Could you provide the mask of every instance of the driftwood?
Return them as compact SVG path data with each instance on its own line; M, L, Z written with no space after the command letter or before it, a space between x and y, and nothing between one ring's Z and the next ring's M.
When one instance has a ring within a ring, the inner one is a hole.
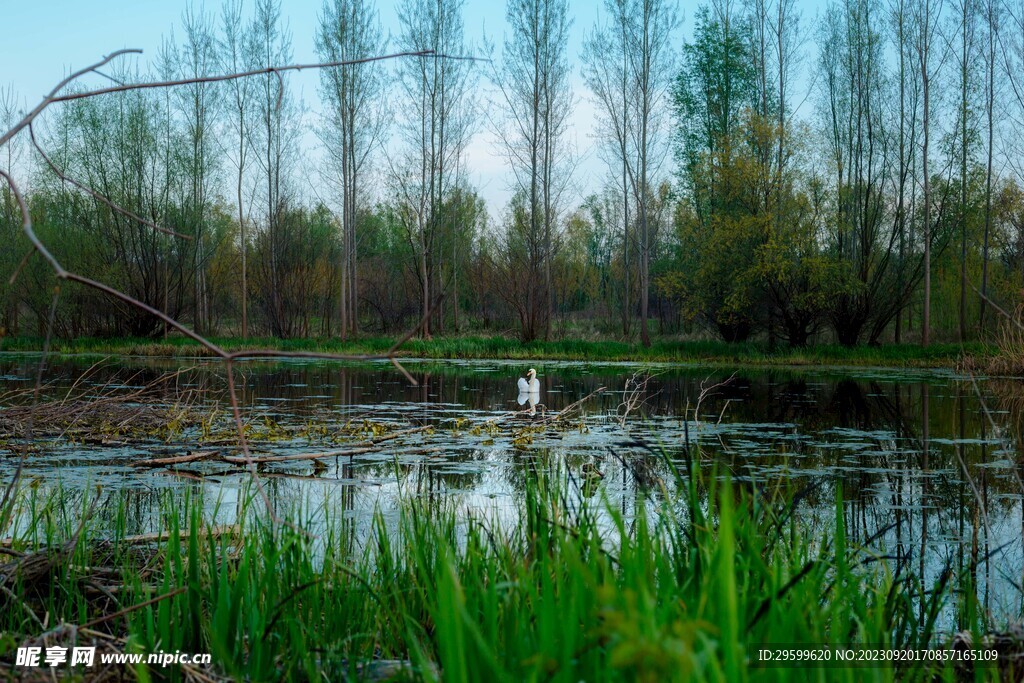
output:
M182 478L200 482L203 482L207 480L207 475L198 472L170 467L165 470L158 470L158 473Z
M180 587L169 592L143 602L135 604L111 614L106 615L95 619L83 625L82 628L90 628L106 622L123 616L166 599L183 593L187 591L188 587Z
M29 563L25 561L31 558L31 563L39 564L43 558L34 558L35 555L45 555L50 557L52 564L56 564L69 555L75 545L70 541L63 545L33 553L20 555L22 572ZM138 544L168 540L172 536L167 532L153 533L128 536L118 541L123 544ZM219 525L217 526L201 528L197 533L200 537L209 536L216 536L239 533L241 528L237 525ZM19 564L19 560L7 565L0 565L0 575L6 575L9 567ZM0 540L0 546L11 547L15 540L9 537ZM178 535L181 540L187 540L190 534L190 530L181 530ZM33 574L37 573L32 569Z

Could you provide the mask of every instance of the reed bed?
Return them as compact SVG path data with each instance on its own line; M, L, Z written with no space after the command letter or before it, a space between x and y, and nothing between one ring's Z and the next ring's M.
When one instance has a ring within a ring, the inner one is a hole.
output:
M803 491L759 491L700 470L695 457L691 463L669 462L675 486L654 491L626 514L599 495L585 496L577 481L559 466L532 470L510 515L470 512L453 497L439 501L403 494L395 511L379 511L362 531L331 509L294 509L273 521L259 504L239 510L237 527L215 527L216 505L190 494L166 497L158 536L128 536L123 508L102 521L89 500L72 505L64 494L45 498L26 488L0 518L8 538L0 544L5 561L0 568L0 677L25 674L13 667L13 648L26 643L86 644L123 652L211 652L212 667L133 668L129 674L142 680L397 680L450 681L873 681L994 680L1013 677L1019 643L1002 643L1001 667L958 668L919 661L896 667L771 668L757 662L756 651L766 645L868 644L912 649L985 640L986 623L961 579L949 570L935 585L922 585L905 566L890 566L882 548L847 542L841 492L836 496L834 520L825 528L807 528L796 513ZM959 635L938 628L940 612L954 604Z

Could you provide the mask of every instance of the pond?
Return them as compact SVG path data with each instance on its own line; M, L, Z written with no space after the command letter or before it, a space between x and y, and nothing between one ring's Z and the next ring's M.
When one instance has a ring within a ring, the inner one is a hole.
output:
M1014 382L961 377L947 371L895 371L876 369L752 369L537 362L541 393L534 414L518 401L516 381L529 367L519 362L404 361L416 387L388 363L288 362L245 364L234 372L239 401L253 453L261 457L342 451L342 456L261 463L261 483L274 507L295 506L347 518L364 533L376 509L387 515L402 496L429 496L452 501L461 510L501 515L517 505L525 479L540 467L560 473L580 495L603 496L626 515L639 504L657 512L662 486L671 486L671 467L684 461L687 443L700 443L701 463L739 486L767 493L781 486L799 492L800 529L807 534L833 522L840 486L848 536L931 584L944 572L976 567L979 601L997 618L1020 618L1024 571L1024 510L1018 453L1024 388ZM71 407L70 399L115 402L125 410L161 401L170 416L190 414L176 429L129 429L107 414L87 431L78 428L89 414L50 429L36 423L22 479L40 492L60 490L75 506L99 493L98 518L127 515L130 534L158 530L161 501L185 491L203 493L217 522L230 522L251 481L245 466L213 458L164 467L137 467L142 460L212 451L238 456L223 367L204 361L124 359L116 361L66 357L49 361L44 374L41 404ZM8 482L18 466L25 432L3 428L4 413L27 402L39 367L38 356L0 355L0 476ZM626 382L642 369L651 375L646 384L629 395ZM545 421L583 398L583 402L552 429ZM142 396L132 393L159 380L157 389Z

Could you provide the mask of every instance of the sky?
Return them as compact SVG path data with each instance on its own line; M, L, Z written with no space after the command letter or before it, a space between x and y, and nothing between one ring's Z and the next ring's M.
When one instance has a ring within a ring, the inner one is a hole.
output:
M31 107L69 71L93 63L106 54L120 48L141 48L149 58L154 58L163 38L175 31L180 34L180 17L190 4L206 12L219 13L220 0L39 0L31 2L0 0L0 15L6 28L0 47L0 88L10 86ZM567 135L581 156L574 175L574 185L580 197L598 188L606 175L605 165L592 149L595 111L579 73L581 50L586 33L592 29L604 4L596 0L568 0L572 23L567 51L571 67L575 105ZM468 151L469 180L486 200L492 217L499 217L511 194L509 173L487 125L482 121ZM314 37L323 0L282 0L282 12L291 31L294 62L307 63L316 61ZM466 0L464 22L467 43L481 51L484 35L497 46L497 53L507 28L503 3L499 0ZM292 78L292 88L310 110L305 120L304 152L314 158L317 154L315 138L312 132L319 106L317 92L318 75L314 72L301 72ZM385 32L398 33L396 0L379 0L377 6ZM680 45L689 35L696 4L692 0L679 3L683 20L676 43ZM816 12L820 0L797 0L805 16ZM110 84L97 75L85 83L100 86ZM481 101L488 96L486 84L481 80ZM316 182L312 175L306 182Z

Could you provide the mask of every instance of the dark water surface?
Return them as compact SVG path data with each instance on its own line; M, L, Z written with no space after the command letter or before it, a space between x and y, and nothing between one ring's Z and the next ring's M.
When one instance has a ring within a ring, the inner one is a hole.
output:
M640 367L626 364L536 363L542 386L540 414L551 414L604 386L567 429L532 433L530 417L518 415L516 380L528 368L520 362L407 362L420 386L413 387L389 364L344 365L317 361L248 365L236 373L244 413L252 428L290 427L289 436L259 448L268 453L311 452L345 447L324 435L360 422L437 426L433 433L398 441L376 452L327 460L325 469L307 461L266 466L262 480L274 504L288 510L298 504L367 524L375 509L391 511L400 495L448 497L463 509L501 515L514 506L531 471L539 466L557 469L581 495L602 495L627 515L639 504L657 512L660 487L671 479L665 458L682 458L687 439L702 444L702 466L730 474L736 485L765 491L782 484L805 492L797 509L807 533L834 524L837 490L841 483L848 533L853 541L867 542L895 566L902 562L927 583L975 564L979 597L992 613L1013 620L1021 615L1024 519L1019 451L1024 382L961 378L949 372L866 369L737 369L654 366L644 405L621 420L625 381ZM193 426L171 444L156 437L106 445L40 439L25 465L25 482L85 499L101 486L100 517L125 509L131 533L158 529L160 502L185 490L204 493L219 522L231 520L249 476L223 463L203 463L180 472L132 467L138 459L181 454L216 436ZM95 367L79 387L139 386L179 366L179 361L126 360ZM214 364L200 364L180 380L201 392L196 407L226 418L225 370ZM0 355L0 394L33 386L39 358ZM93 361L65 359L48 364L46 397L62 396ZM18 442L0 442L0 477L9 481L18 462ZM583 481L595 468L605 475L596 492ZM701 398L702 389L727 381Z

